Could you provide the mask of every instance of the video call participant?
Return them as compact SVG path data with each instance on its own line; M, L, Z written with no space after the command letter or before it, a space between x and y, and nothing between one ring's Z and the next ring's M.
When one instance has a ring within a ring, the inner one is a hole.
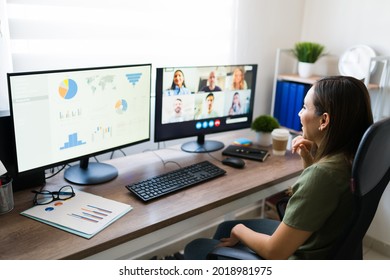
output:
M183 112L183 103L181 99L180 98L176 98L174 104L174 110L173 114L169 120L169 122L173 123L174 122L181 122L185 120L185 118Z
M236 68L233 73L232 81L231 90L242 90L247 89L247 84L245 80L245 74L244 70L240 68Z
M206 103L206 109L207 111L202 114L201 118L214 118L219 116L219 115L214 109L214 102L215 98L213 93L208 93L205 99Z
M208 81L208 85L203 87L201 90L201 91L205 92L209 92L222 91L222 89L218 86L216 84L216 76L215 71L211 71L209 74Z
M243 114L242 106L241 105L240 96L238 92L235 92L233 96L232 104L229 110L228 114L231 115L238 115Z
M181 95L191 94L191 91L186 87L184 73L180 70L176 70L174 73L172 84L170 88L166 91L166 95L168 96Z

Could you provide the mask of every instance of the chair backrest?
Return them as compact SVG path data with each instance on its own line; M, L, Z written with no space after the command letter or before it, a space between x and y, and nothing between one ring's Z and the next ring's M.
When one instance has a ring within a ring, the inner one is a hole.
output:
M365 133L358 148L352 167L352 172L351 187L355 197L355 206L353 218L349 222L344 235L337 241L331 256L332 259L362 259L362 241L376 213L379 202L384 191L390 180L390 117L373 123Z

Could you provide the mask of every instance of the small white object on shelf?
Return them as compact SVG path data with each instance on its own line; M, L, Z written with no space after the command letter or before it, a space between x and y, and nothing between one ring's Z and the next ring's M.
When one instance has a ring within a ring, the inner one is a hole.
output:
M375 51L370 47L366 45L356 45L347 49L342 55L339 61L338 66L340 74L342 75L355 77L356 78L362 80L367 78L368 73L367 68L371 74L375 69L377 63L371 63L371 58L375 57L376 55Z

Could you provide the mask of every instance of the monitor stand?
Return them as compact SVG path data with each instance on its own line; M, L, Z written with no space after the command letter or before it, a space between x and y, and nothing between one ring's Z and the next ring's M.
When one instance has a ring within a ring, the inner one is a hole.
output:
M89 163L89 158L85 158L80 160L80 164L78 165L72 166L65 170L64 174L64 178L69 182L81 185L88 185L104 183L114 179L118 176L118 170L113 166L105 163L101 163L95 162Z
M216 151L221 149L224 147L224 143L220 142L221 141L207 140L205 142L205 135L199 135L197 139L197 141L192 141L185 143L181 146L181 149L186 152L195 153L206 153Z

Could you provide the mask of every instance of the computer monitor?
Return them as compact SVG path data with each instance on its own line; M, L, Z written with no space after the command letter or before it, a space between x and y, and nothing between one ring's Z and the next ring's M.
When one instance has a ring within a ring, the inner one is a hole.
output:
M181 147L183 151L189 152L200 153L215 151L224 148L223 142L204 139L206 134L242 129L250 127L252 121L256 82L257 64L247 64L245 65L211 66L177 67L156 68L156 89L155 130L154 141L157 142L196 136L197 140L184 143Z
M60 70L17 73L11 73L7 75L8 80L10 105L15 141L17 168L17 172L21 173L33 170L45 170L51 167L64 165L80 160L80 164L74 165L65 169L64 176L67 181L77 184L98 184L114 179L119 173L114 166L105 163L89 162L90 157L105 153L150 140L151 64L143 64Z

